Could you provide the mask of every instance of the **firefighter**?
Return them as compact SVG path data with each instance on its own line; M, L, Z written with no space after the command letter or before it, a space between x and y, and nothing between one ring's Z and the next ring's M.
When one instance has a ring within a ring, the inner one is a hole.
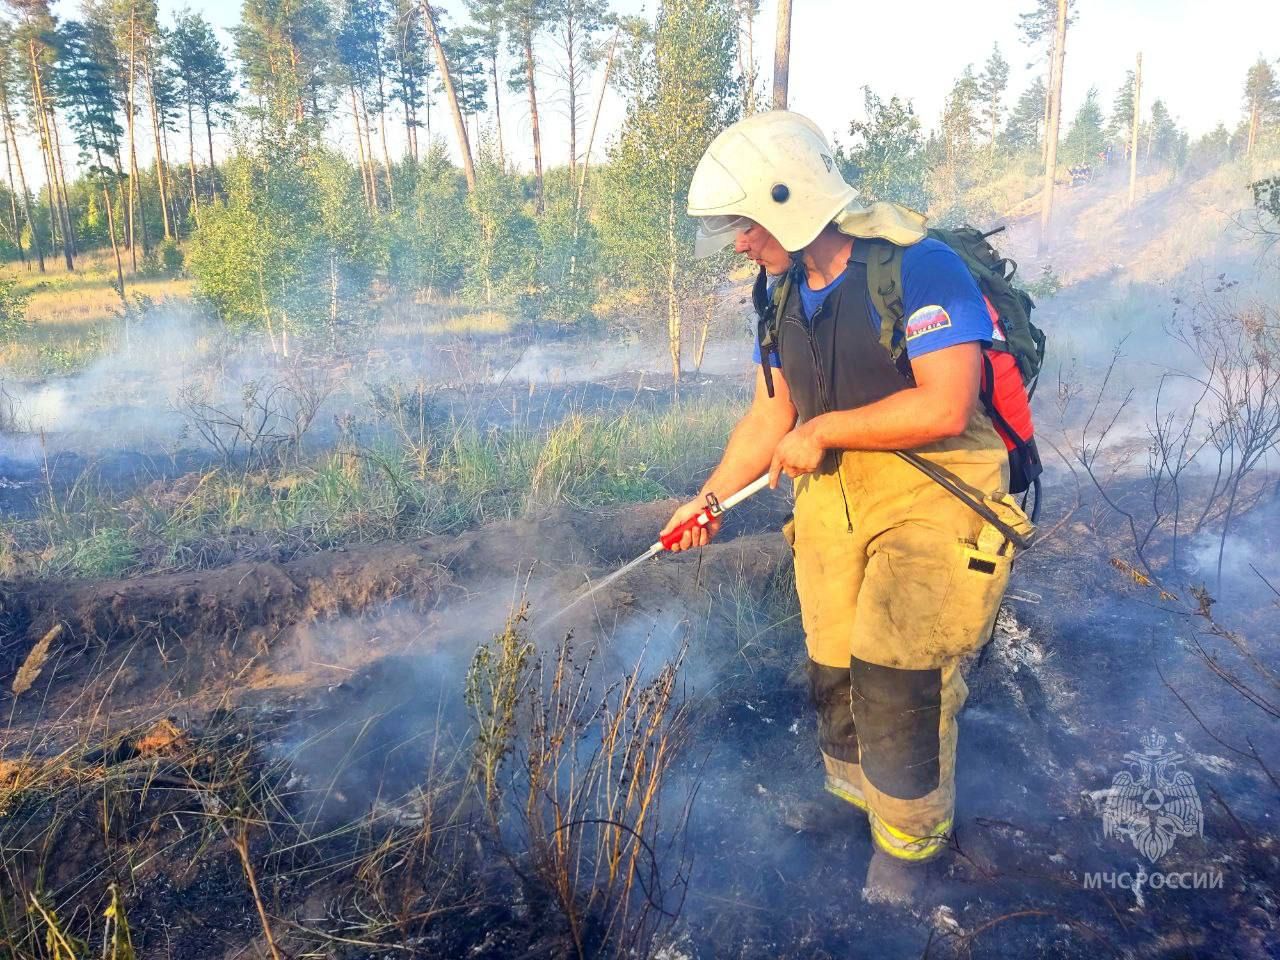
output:
M774 293L790 279L762 359L758 341L755 396L698 497L675 512L664 533L705 507L707 493L724 496L769 470L773 486L784 473L794 480L794 513L784 532L792 546L827 791L867 813L874 846L862 894L872 902L917 903L952 832L958 713L968 694L959 666L990 637L1014 552L1008 539L965 502L893 451L913 451L995 506L1006 523L1029 531L1027 521L1010 499L1007 449L978 400L983 351L993 337L993 318L967 266L949 246L925 236L923 216L891 203L862 204L838 171L829 145L815 124L794 112L775 111L746 118L723 131L706 151L691 180L687 212L698 220L695 254L706 256L728 245L758 265ZM881 322L868 289L867 258L878 238L902 247L903 361L899 365L881 342ZM703 546L718 532L719 522L685 534L679 549Z

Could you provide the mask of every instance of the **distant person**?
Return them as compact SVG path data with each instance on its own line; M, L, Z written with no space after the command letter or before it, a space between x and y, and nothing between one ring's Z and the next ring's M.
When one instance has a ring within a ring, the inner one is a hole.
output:
M792 544L827 791L868 814L874 846L862 892L869 901L916 903L952 833L958 713L968 694L959 664L988 641L1008 577L1012 545L969 505L892 451L909 450L996 505L1005 523L1029 532L1028 520L1005 495L1010 483L1008 449L978 400L985 353L994 335L992 315L964 261L945 243L925 237L923 216L893 204L862 205L834 164L832 150L815 124L796 113L776 111L749 117L721 132L704 154L690 184L688 213L699 219L695 253L705 256L729 244L760 267L756 308L776 320L776 340L762 321L754 399L697 499L675 511L664 533L704 508L707 493L724 497L768 471L795 479L794 517L785 531ZM892 248L902 247L901 325L884 338L868 281L869 260ZM686 534L680 548L702 546L719 530L717 522Z

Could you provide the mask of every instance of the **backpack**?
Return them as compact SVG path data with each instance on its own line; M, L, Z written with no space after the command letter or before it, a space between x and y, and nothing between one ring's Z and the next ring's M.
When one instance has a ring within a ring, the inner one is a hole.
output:
M1005 227L984 233L968 225L954 229L928 229L927 235L947 245L963 260L982 292L993 322L1005 336L983 351L983 375L978 397L1005 445L1010 459L1010 493L1023 493L1034 486L1037 492L1034 512L1038 513L1041 464L1034 438L1034 429L1029 404L1044 360L1047 337L1030 319L1035 304L1027 293L1012 283L1018 265L1000 255L988 240ZM904 336L898 336L906 321L903 301L902 260L903 247L881 239L861 238L857 241L875 246L867 258L868 290L881 322L880 342L900 368L908 371ZM790 283L779 283L770 304L764 292L763 270L754 295L760 317L759 332L762 360L776 347L776 316L789 291ZM772 396L771 376L766 363L766 380Z

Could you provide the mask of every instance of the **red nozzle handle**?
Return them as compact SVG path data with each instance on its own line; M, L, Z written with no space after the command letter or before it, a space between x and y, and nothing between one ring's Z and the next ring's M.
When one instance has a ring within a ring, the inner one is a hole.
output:
M669 532L661 535L660 541L664 549L670 550L680 542L686 532L691 531L698 527L706 527L716 515L710 505Z

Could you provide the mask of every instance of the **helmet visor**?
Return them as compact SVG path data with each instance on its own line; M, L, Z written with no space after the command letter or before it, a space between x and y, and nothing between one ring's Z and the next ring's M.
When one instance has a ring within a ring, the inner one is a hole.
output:
M738 233L749 228L753 222L746 217L735 215L711 215L697 218L694 246L694 258L703 258L713 255L735 240Z

